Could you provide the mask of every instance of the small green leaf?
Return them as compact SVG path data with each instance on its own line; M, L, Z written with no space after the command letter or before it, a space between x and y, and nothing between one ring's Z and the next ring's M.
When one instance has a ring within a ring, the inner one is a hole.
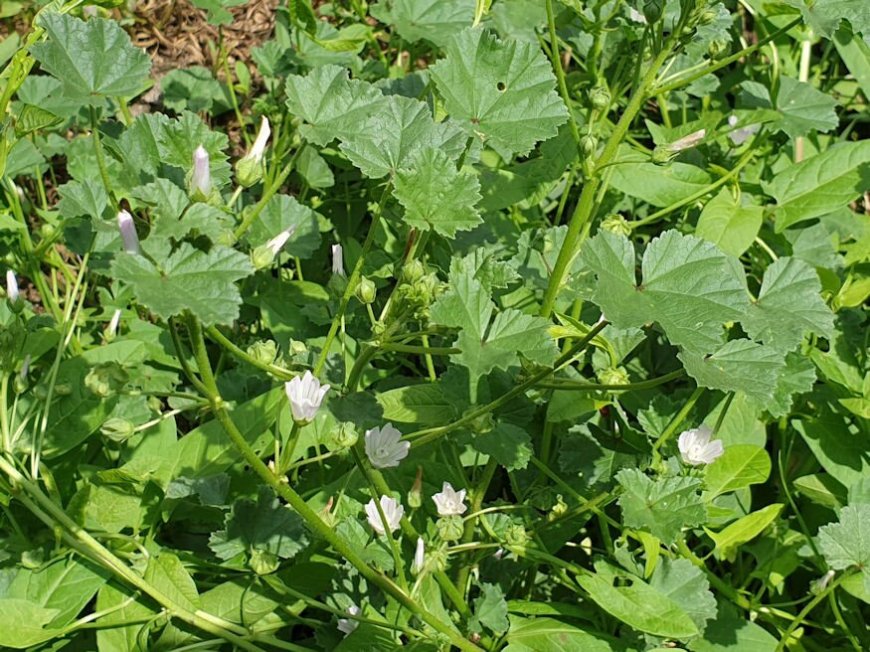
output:
M813 130L825 132L835 128L839 122L835 109L837 102L830 94L821 92L809 84L784 76L780 76L780 86L776 100L776 107L780 112L783 118L773 124L792 138L806 135Z
M185 242L158 267L144 256L126 253L119 254L111 266L115 277L131 286L137 300L158 316L164 319L189 311L207 325L220 324L230 324L238 315L241 296L234 282L251 274L254 270L248 257L229 248L216 246L206 255Z
M473 174L457 170L454 162L440 149L428 148L415 157L412 167L400 170L396 176L394 194L401 205L405 208L404 219L410 226L423 230L434 230L441 235L453 238L457 230L471 230L482 221L476 206L481 197L479 183Z
M705 530L715 544L715 554L718 559L728 559L739 546L750 541L763 532L780 513L784 505L779 503L769 505L759 510L745 516L732 523L718 533Z
M500 149L521 155L529 152L536 143L554 136L559 126L568 120L567 109L555 90L556 82L551 66L537 44L499 39L489 31L479 28L470 28L459 33L446 48L447 56L430 68L431 74L451 116L461 121L468 132Z
M731 191L726 188L706 204L700 215L695 232L697 236L714 243L724 252L733 256L740 256L751 246L761 227L764 209L758 206L743 205L735 200Z
M68 14L52 13L42 13L40 23L48 35L47 41L31 45L31 51L43 69L62 82L65 95L78 99L82 102L99 102L94 96L131 98L143 90L151 67L151 61L144 51L133 46L129 36L116 21L99 18L83 21Z
M433 383L411 385L381 392L377 394L376 399L383 409L383 421L393 422L434 425L449 422L455 419L457 415L456 409L451 398L446 395L439 384Z
M47 625L56 618L58 610L45 608L26 600L15 598L0 598L0 645L14 649L25 649L62 635L64 630L60 628L52 628Z
M613 166L612 185L622 193L642 200L657 207L666 207L685 199L708 187L712 181L710 175L697 166L680 162L673 162L663 166L649 161L648 157L624 147L620 152L617 164Z
M694 527L702 524L706 519L706 510L699 493L701 482L697 479L682 477L674 477L662 479L653 479L636 469L623 469L615 477L624 490L619 500L626 526L646 530L667 544L673 543L678 537L683 527Z
M747 333L754 339L762 341L766 345L782 351L790 351L800 344L806 331L828 338L832 336L834 322L833 314L821 297L821 283L815 269L797 258L781 257L765 270L761 289L757 300L751 304L745 317L741 319Z
M523 429L515 425L504 423L500 423L490 432L476 436L472 443L473 448L492 457L509 471L513 471L526 468L533 453L531 436Z
M827 214L859 197L865 189L867 176L870 172L870 140L836 144L823 152L779 171L771 182L762 184L765 192L776 199L775 230L781 232L791 225Z
M763 447L746 444L737 444L726 447L724 453L705 469L704 476L706 490L705 498L710 500L724 493L734 491L755 484L763 483L768 477L771 469L771 460Z
M507 638L508 645L504 648L504 652L563 652L567 650L576 650L586 652L612 652L625 649L622 645L608 640L584 629L556 619L544 617L522 618L510 615L510 627Z
M825 560L832 569L843 570L855 567L861 571L864 577L865 591L870 591L870 504L860 503L844 507L839 513L839 522L820 527L818 537L819 545Z
M499 585L483 583L481 587L481 596L475 599L473 616L469 619L469 626L470 630L478 633L482 632L484 627L497 634L507 631L509 624L507 616L508 609L503 590Z
M256 501L246 498L237 499L225 519L225 529L214 532L210 537L209 546L220 559L227 560L242 554L250 556L256 552L270 554L281 559L291 559L309 544L302 519L288 506L282 505L270 487L261 487Z

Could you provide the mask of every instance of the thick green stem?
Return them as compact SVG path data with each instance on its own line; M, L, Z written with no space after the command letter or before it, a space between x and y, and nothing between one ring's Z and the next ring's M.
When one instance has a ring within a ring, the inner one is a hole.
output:
M583 187L580 198L569 223L568 230L549 281L540 312L541 316L548 317L552 314L557 296L561 288L571 264L577 254L583 230L592 217L595 205L595 199L602 181L600 173L603 168L613 162L619 147L626 135L634 119L641 109L660 67L671 54L671 47L664 47L655 58L622 114Z
M199 322L191 316L188 320L194 353L208 398L212 404L215 415L230 439L254 472L296 511L314 533L323 539L358 570L362 576L398 601L403 606L439 632L448 637L455 646L467 651L480 651L479 647L462 637L457 630L429 613L394 582L368 565L353 547L336 534L293 488L281 481L278 476L269 469L252 448L233 421L219 392L212 370Z

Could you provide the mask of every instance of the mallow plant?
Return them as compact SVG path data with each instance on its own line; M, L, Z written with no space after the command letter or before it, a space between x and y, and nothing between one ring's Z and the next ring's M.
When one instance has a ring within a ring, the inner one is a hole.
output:
M19 7L28 31L0 44L0 263L5 276L0 318L0 648L124 652L175 650L422 650L767 652L870 649L870 371L866 301L870 293L870 143L866 142L870 25L864 3L835 0L382 0L279 5L272 39L235 53L215 42L214 63L152 76L150 56L133 45L124 11L77 0ZM234 1L209 4L207 20L225 23ZM158 105L140 99L158 81L164 92Z

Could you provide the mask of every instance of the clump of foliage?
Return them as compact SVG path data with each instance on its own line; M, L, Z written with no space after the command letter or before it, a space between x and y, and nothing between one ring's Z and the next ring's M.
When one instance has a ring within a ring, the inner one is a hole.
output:
M385 0L322 4L291 0L277 9L275 35L234 66L216 43L218 66L174 70L162 79L161 111L136 100L152 85L151 61L106 9L55 0L37 10L29 33L1 44L0 251L7 293L0 308L0 646L13 649L118 652L173 650L579 650L806 651L870 649L870 369L866 301L870 293L870 144L865 139L870 78L870 25L864 3L839 0ZM198 2L215 24L230 23L237 0Z

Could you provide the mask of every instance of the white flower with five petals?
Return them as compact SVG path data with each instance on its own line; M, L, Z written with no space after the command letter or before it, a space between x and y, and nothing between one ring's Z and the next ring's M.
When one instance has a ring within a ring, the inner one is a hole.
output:
M343 618L338 619L337 628L346 636L356 630L359 625L359 621L354 618ZM361 610L357 605L352 605L346 610L349 615L355 617L360 616Z
M297 376L290 381L285 383L285 390L291 405L291 411L294 419L298 424L303 425L313 420L320 407L326 393L330 389L330 385L321 385L319 381L309 370L301 377Z
M442 491L433 495L432 499L435 503L439 516L460 516L468 509L464 502L467 493L465 489L456 492L449 482L444 482L442 486Z
M684 462L691 465L711 464L724 453L724 445L720 439L711 440L713 433L707 425L702 425L698 428L685 431L680 434L678 441L678 447Z
M375 500L371 499L365 506L365 510L369 524L378 535L384 535L387 527L391 533L398 529L401 519L404 514L404 510L403 506L390 496L381 496L379 503L384 516L382 520Z
M365 452L372 466L378 469L396 467L409 453L410 443L406 441L401 441L402 433L388 423L381 428L374 428L365 432Z

